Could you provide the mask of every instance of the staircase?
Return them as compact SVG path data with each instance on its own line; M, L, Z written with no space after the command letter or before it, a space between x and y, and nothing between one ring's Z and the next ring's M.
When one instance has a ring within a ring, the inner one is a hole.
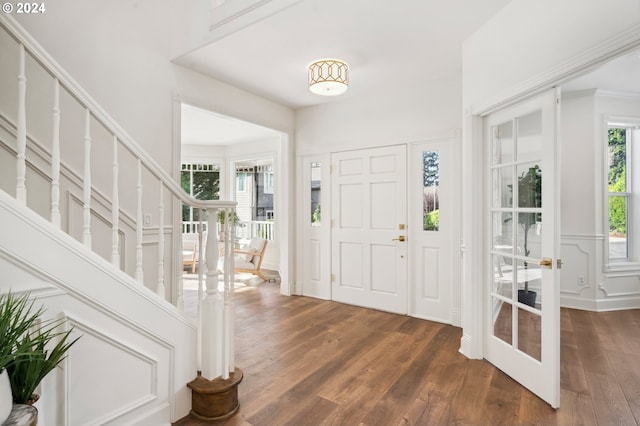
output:
M184 193L178 184L67 74L9 14L1 14L0 21L0 205L0 292L29 292L38 305L43 304L49 317L63 318L82 338L72 348L62 367L43 380L39 410L39 424L53 425L126 424L155 425L169 424L187 415L191 408L191 392L186 385L200 372L206 379L227 379L234 371L233 255L218 266L219 245L232 252L233 228L224 229L225 240L219 244L215 220L219 209L230 215L235 211L235 202L196 200ZM201 283L199 294L199 320L195 324L182 315L182 291L181 208L184 203L207 213L209 234L204 258L199 258Z

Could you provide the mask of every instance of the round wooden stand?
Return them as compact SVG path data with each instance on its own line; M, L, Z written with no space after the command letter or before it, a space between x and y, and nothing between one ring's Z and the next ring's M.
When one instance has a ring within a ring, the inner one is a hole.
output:
M199 419L207 421L221 421L229 418L236 414L239 408L237 387L243 378L243 373L239 368L235 368L234 372L226 380L219 377L212 380L202 377L200 373L193 381L186 384L192 391L192 406L191 415Z

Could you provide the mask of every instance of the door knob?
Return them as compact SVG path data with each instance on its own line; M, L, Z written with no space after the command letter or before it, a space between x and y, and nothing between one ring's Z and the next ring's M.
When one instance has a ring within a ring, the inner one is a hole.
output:
M402 235L397 238L392 239L392 241L398 241L403 242L405 241L405 237L406 236Z
M538 264L542 267L548 269L552 269L552 259L544 257L544 258L541 259Z

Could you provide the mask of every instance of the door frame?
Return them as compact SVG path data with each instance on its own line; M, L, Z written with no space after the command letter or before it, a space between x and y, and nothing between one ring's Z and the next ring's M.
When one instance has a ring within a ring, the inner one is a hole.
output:
M462 207L463 211L461 252L463 256L462 303L462 315L461 320L463 331L460 348L460 352L469 358L482 360L484 352L483 343L485 338L484 334L483 319L484 264L487 248L484 244L483 225L486 219L484 214L478 215L473 213L482 211L484 200L484 179L487 165L476 160L483 157L484 117L492 112L540 94L570 80L595 69L606 62L634 51L640 46L640 25L627 37L613 37L590 50L588 55L572 58L549 70L545 70L535 77L511 88L498 96L467 107L463 110L463 138L462 161L464 173L463 182ZM560 167L557 172L561 173Z

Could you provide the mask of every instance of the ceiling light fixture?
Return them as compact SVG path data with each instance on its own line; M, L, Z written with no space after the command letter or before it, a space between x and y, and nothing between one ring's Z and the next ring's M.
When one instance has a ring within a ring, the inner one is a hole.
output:
M309 65L309 89L312 93L325 96L335 96L344 93L348 88L348 82L349 66L342 61L329 59L319 60Z

